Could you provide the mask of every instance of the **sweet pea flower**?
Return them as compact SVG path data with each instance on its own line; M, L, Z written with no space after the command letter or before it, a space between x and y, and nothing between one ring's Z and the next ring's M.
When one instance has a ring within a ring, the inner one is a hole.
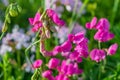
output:
M62 50L61 51L61 46L55 46L55 47L52 52L54 53L52 55L54 56L61 52Z
M42 60L38 59L40 60L36 60L33 64L34 69L35 68L39 68L42 64L43 63Z
M72 50L72 45L71 41L68 40L66 41L61 45L62 53L61 55L67 57L70 52L71 48Z
M78 44L79 44L84 37L84 33L82 32L75 34L74 38L73 39L73 43Z
M104 50L94 49L90 52L90 58L95 61L97 62L101 62L100 61L105 59L106 55L105 56L105 51Z
M40 13L37 12L34 18L29 18L29 21L32 26L34 26L32 29L33 32L37 32L39 29L40 28L42 27L42 22L40 20L40 15L41 17Z
M51 70L47 70L42 73L42 77L47 78L49 80L55 80L53 76L52 75L52 71Z
M69 80L69 79L66 75L62 74L58 74L55 79L56 80Z
M93 18L91 22L87 22L86 24L86 28L89 29L96 29L97 19L98 18L94 17Z
M109 32L110 31L98 30L94 36L94 39L99 41L102 42L106 42L114 38L114 34Z
M57 68L58 64L59 66L60 60L56 58L51 58L48 64L48 68L51 69L53 69Z
M109 48L107 53L109 54L107 55L114 55L116 53L118 46L118 45L119 44L116 43L112 44Z
M105 18L101 18L98 22L98 25L97 23L96 28L99 30L103 30L108 31L110 26L110 25L109 21Z
M59 26L62 26L66 23L58 17L57 13L55 13L55 11L51 9L47 9L46 11L48 16L55 24Z

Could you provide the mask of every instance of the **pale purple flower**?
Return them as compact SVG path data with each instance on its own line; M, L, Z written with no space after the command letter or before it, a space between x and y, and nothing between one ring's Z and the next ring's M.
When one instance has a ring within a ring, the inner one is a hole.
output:
M39 29L40 28L42 27L42 22L40 20L40 15L41 17L40 13L37 12L34 18L29 18L29 21L32 26L33 26L32 30L33 32L37 32Z
M48 68L50 69L54 69L58 67L56 66L59 66L60 60L56 58L51 58L48 64Z
M94 49L90 52L90 58L95 61L97 62L101 62L100 61L105 59L106 55L104 50Z
M114 55L116 53L118 46L118 45L119 44L116 43L112 44L109 48L107 53L109 54L107 55Z
M3 55L7 52L11 52L12 51L12 47L9 46L5 44L2 44L0 47L0 55Z
M56 27L57 29L57 33L54 33L54 36L58 38L60 43L63 43L66 39L69 32L69 31L68 27L63 26L63 27L60 28Z
M85 28L77 23L75 23L72 31L72 34L78 34L76 33L83 32L85 35L86 31Z
M40 60L36 60L33 64L34 69L35 68L39 68L42 64L43 63L42 60L38 59Z
M29 43L28 41L30 41L30 36L26 35L22 29L19 29L17 25L13 28L12 33L8 33L2 40L2 43L8 45L10 44L8 43L14 43L15 44L15 48L19 50L20 49L23 47L26 47L24 48L28 47Z

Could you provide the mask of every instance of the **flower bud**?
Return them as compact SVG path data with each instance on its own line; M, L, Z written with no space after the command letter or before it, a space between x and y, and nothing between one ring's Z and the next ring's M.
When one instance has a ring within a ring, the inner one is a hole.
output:
M12 5L11 6L9 11L10 15L10 16L14 17L18 16L18 14L17 7Z
M18 12L21 13L22 11L22 10L21 6L17 5Z
M7 14L6 17L6 21L9 23L11 23L11 20L9 14Z
M4 23L2 28L2 32L6 32L8 28L8 24L6 23Z
M50 38L51 37L50 32L51 31L47 30L45 32L47 38Z

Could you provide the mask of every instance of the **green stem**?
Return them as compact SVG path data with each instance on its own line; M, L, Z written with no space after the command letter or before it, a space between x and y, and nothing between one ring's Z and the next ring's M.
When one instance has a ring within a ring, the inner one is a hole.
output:
M20 52L18 52L17 55L18 66L20 67L21 63L20 54Z
M99 69L98 80L102 80L99 78L101 78L101 74L102 66L102 62L101 62L98 69Z
M87 3L88 3L89 0L85 0L78 13L78 15L76 15L76 17L75 16L74 23L76 21L81 14ZM71 33L72 30L74 26L74 24L73 24L73 18L74 18L75 12L74 10L76 10L76 9L73 10L74 11L72 16L72 19L69 25L70 27L69 33ZM75 8L77 7L77 5L75 5L76 7ZM78 0L76 0L76 3Z
M71 32L73 28L73 20L75 16L76 9L78 4L78 0L75 0L75 3L73 11L71 20L69 25L70 27L69 32Z
M28 51L31 47L41 41L39 40L33 43L25 50L25 54L28 60L32 66L33 68L32 62L29 57L28 55Z
M101 49L101 43L102 42L98 41L98 48Z
M0 37L0 41L2 39L5 33L6 32L3 32Z
M114 21L116 14L116 13L118 9L119 4L119 0L114 0L113 13L112 17L111 18L111 27L114 23Z

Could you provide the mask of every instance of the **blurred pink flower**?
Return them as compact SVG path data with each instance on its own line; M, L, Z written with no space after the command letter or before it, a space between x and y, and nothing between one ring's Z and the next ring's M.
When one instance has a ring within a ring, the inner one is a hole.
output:
M60 26L62 26L66 23L58 17L57 13L55 13L55 11L51 9L47 9L46 11L47 11L48 18L49 16L53 22L57 25Z
M53 76L52 75L52 71L51 70L47 70L42 73L42 77L47 78L49 80L55 80Z
M86 28L89 29L96 29L97 19L98 18L94 17L93 18L91 22L87 22L86 24Z
M101 18L98 22L96 26L97 29L99 30L103 30L108 31L110 26L110 25L109 21L105 18Z
M109 48L107 53L109 54L107 55L114 55L116 53L118 46L118 45L119 44L116 43L112 44Z
M97 62L101 62L100 61L105 59L106 55L105 56L105 51L104 50L94 49L90 52L90 58L95 61Z
M40 20L40 15L41 17L40 13L37 12L34 18L29 18L29 21L32 26L33 26L32 30L33 32L37 32L38 31L41 26L42 28L42 22Z
M48 64L48 68L51 69L53 69L57 68L58 64L59 66L60 60L56 58L51 58Z
M35 68L39 68L42 64L43 63L42 60L38 59L40 60L36 60L33 64L34 69Z
M94 39L100 41L101 42L105 42L110 40L114 38L114 34L109 32L110 31L98 30L94 36Z

